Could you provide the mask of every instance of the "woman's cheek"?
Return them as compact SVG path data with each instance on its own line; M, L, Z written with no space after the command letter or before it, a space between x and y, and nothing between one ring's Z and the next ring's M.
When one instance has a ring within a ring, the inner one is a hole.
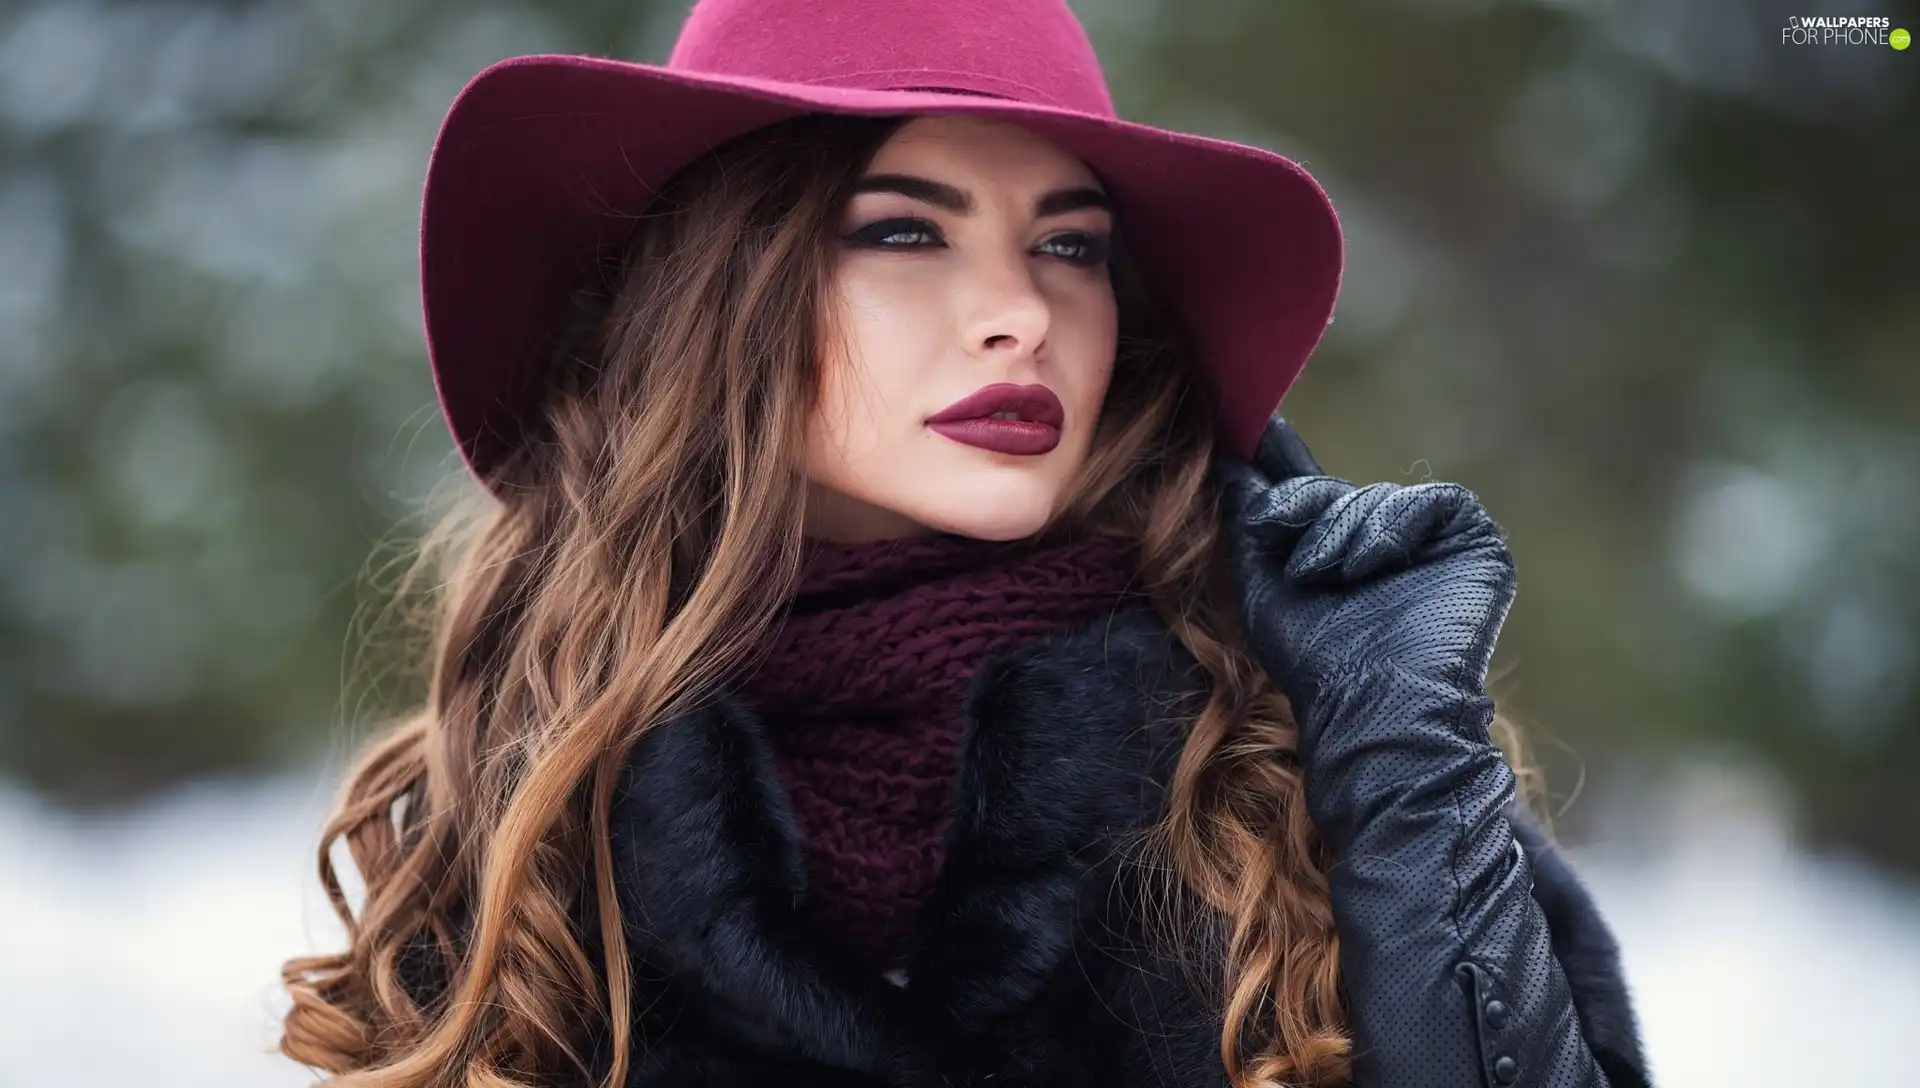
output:
M914 315L887 298L884 286L851 276L840 292L839 345L824 356L819 427L832 436L838 457L854 472L872 472L874 462L887 460L890 445L897 456L900 439L914 437L923 391L914 375L914 362L925 347L914 342L922 334Z

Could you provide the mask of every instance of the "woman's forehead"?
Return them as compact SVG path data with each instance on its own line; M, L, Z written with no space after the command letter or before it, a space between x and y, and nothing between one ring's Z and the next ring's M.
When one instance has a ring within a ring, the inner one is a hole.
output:
M1039 133L1007 121L961 115L927 115L913 118L896 130L875 155L869 172L914 171L977 175L981 181L1002 181L1026 186L1097 185L1097 176L1082 160Z

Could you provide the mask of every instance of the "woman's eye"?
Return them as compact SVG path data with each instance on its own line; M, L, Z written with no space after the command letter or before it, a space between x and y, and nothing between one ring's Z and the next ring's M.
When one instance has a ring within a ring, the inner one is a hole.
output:
M1091 267L1103 264L1109 259L1109 248L1108 239L1099 235L1083 233L1074 233L1054 237L1043 244L1042 249L1053 248L1056 254L1076 264Z
M858 244L882 248L908 248L939 241L939 231L928 221L916 219L890 219L874 223L849 235L848 239Z

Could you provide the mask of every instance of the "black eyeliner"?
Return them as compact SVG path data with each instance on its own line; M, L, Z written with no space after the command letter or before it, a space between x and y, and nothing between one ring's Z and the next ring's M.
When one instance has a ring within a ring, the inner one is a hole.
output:
M921 248L917 245L896 246L883 244L878 240L899 233L925 234L935 240L934 244L944 245L944 237L936 224L927 219L915 217L890 217L877 220L840 236L845 243L871 249L888 250ZM1073 243L1089 252L1089 257L1059 257L1079 267L1094 268L1106 264L1111 258L1111 234L1100 231L1074 230L1043 240L1042 246L1054 245L1068 239L1077 240Z
M881 219L843 235L843 240L853 243L883 249L911 247L882 246L877 240L893 234L909 232L926 234L936 238L942 237L936 225L927 220L913 217L894 217Z

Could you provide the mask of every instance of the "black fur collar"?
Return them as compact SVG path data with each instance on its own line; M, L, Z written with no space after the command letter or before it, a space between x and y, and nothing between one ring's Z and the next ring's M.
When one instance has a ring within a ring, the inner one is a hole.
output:
M957 784L958 809L943 870L911 941L905 989L863 968L802 915L807 885L798 833L758 717L748 703L730 694L649 732L635 747L614 806L612 833L620 902L642 976L668 983L657 997L710 1033L751 1047L874 1074L912 1062L935 1024L963 1035L1033 998L1071 950L1095 869L1117 865L1126 834L1153 821L1182 732L1175 727L1204 690L1197 667L1144 600L1135 599L1081 631L1025 643L982 666L971 685Z

